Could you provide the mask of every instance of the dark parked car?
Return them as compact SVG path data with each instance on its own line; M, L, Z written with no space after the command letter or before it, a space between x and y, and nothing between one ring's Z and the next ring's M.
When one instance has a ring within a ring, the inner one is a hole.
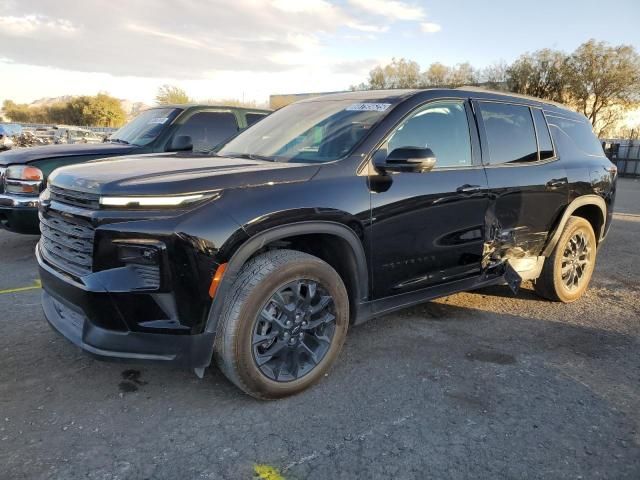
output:
M200 151L211 150L223 141L268 115L271 111L202 105L180 105L152 108L141 113L133 120L114 133L107 142L95 144L91 142L72 142L68 145L51 145L0 153L0 227L19 233L38 233L38 197L52 171L59 167L109 157L138 154L193 150Z
M37 249L46 317L53 327L78 346L100 357L173 362L193 367L199 376L213 359L231 381L247 393L262 399L298 393L320 379L338 356L349 326L388 312L456 292L503 283L516 290L522 279L534 279L536 292L549 299L564 302L576 301L586 289L595 265L597 249L610 227L617 171L607 159L586 118L563 107L534 99L480 91L435 89L420 91L373 91L338 94L299 102L279 110L222 146L215 157L183 153L130 158L62 168L53 173L40 210L42 237Z

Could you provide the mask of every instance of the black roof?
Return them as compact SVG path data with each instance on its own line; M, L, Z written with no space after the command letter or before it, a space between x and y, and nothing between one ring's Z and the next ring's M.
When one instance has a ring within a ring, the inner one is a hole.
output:
M548 110L556 111L561 110L572 117L581 116L567 106L548 100L507 92L490 90L477 87L461 87L458 88L401 89L371 90L352 91L328 94L301 100L297 103L315 102L329 100L352 100L357 101L380 102L388 101L392 103L397 103L416 95L424 95L460 97L461 94L473 99L479 99L511 101L539 107Z

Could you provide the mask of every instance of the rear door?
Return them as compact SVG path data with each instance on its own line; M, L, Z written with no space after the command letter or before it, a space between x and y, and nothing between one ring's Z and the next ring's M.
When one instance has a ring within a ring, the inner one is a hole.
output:
M542 250L549 233L568 201L568 187L566 170L558 160L543 111L536 107L510 103L490 101L474 101L474 109L479 122L480 134L483 145L483 160L493 201L489 210L488 220L489 238L503 249L521 249L528 255L538 255Z

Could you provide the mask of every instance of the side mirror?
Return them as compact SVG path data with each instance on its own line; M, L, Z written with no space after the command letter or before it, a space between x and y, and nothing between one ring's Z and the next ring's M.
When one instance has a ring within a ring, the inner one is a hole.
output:
M169 148L169 151L179 152L180 151L189 151L193 150L192 136L182 135L174 138Z
M403 147L392 150L384 160L375 162L375 166L384 172L416 172L421 173L430 171L436 165L436 156L430 148L408 147Z

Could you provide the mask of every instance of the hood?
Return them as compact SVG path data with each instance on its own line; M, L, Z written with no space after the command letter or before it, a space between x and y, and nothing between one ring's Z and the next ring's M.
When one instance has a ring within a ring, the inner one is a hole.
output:
M142 155L96 161L61 168L55 171L50 178L50 183L58 187L103 195L127 195L131 196L144 195L174 195L264 185L270 182L279 183L287 183L307 181L319 170L320 166L297 163L282 163L267 161L218 157L207 155L188 153L167 153Z
M131 145L118 144L112 143L100 143L98 144L71 144L51 145L10 150L0 153L0 165L21 164L25 164L37 160L73 156L89 156L102 155L106 156L125 155L132 152L139 147Z

